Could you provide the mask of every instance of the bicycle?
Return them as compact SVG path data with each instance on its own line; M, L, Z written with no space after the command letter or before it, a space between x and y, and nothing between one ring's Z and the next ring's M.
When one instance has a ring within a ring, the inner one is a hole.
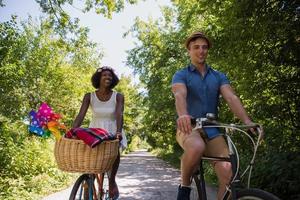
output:
M253 168L254 162L258 147L263 137L263 130L261 125L257 124L247 125L227 124L216 121L214 114L208 113L205 118L201 118L193 119L192 124L196 127L192 128L196 130L206 127L213 127L226 129L225 130L224 136L228 146L229 150L229 157L223 157L203 156L199 164L198 168L194 174L192 178L192 185L191 200L207 200L204 176L203 165L203 161L221 161L230 162L232 167L232 177L230 183L227 187L222 199L225 200L279 200L279 198L270 193L260 189L254 188L250 188L251 173ZM237 149L230 136L230 135L236 131L245 134L250 140L253 146L253 155L248 165L244 171L240 174L240 166L239 155ZM254 137L250 132L246 132L245 129L249 129L253 128L257 130L258 134L256 141L255 141ZM245 187L241 185L241 179L248 171L248 175L247 186ZM205 134L204 131L200 131L200 133ZM206 137L203 134L202 137Z
M106 173L96 174L82 174L76 181L72 189L69 200L108 200L112 199L109 194L108 183L109 178L109 174L107 171Z

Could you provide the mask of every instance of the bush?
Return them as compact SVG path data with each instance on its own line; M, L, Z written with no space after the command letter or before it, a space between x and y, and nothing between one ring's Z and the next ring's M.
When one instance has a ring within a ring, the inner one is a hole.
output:
M300 160L296 158L300 158L300 154L295 152L281 152L275 153L270 151L261 161L255 168L255 174L258 175L254 177L254 184L259 186L264 189L277 195L283 199L295 200L300 199L300 179L299 181L300 173L299 168ZM261 176L261 174L265 174L265 176Z
M0 199L39 199L42 195L65 187L72 177L70 175L63 173L57 169L53 154L54 144L54 140L50 139L46 140L29 134L27 131L27 126L20 121L12 122L3 117L0 117L0 167L1 165L0 171L1 175L0 180L0 189L1 187Z

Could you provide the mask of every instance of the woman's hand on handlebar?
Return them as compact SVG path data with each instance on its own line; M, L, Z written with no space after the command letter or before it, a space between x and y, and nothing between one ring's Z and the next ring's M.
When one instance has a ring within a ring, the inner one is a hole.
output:
M122 133L120 132L116 132L116 138L119 139L120 142L122 139Z
M180 131L185 134L190 134L192 131L191 120L191 116L186 114L184 115L182 115L178 117L177 122L177 126Z

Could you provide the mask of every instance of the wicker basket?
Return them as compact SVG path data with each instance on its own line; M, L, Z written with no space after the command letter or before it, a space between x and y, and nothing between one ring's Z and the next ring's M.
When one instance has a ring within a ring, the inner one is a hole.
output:
M87 145L81 140L72 139L64 138L59 139L61 140L56 141L54 150L55 158L57 162L59 169L69 172L94 173L100 173L105 172L110 170L118 154L119 140L114 140L102 142L102 143L93 148L92 148Z

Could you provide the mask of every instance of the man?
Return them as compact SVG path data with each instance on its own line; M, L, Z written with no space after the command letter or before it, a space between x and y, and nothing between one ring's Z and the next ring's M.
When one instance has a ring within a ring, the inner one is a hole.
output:
M207 113L213 113L217 116L218 111L219 95L221 94L229 106L232 112L245 124L251 124L252 122L248 116L240 100L235 94L226 76L222 73L213 69L205 63L211 43L209 39L202 32L196 32L187 38L185 45L189 55L191 63L186 67L176 72L173 77L172 84L172 91L174 95L177 114L178 114L176 139L179 144L184 150L181 160L181 184L178 189L178 193L177 200L189 200L191 179L192 174L204 153L213 156L228 156L228 148L224 139L220 134L218 129L214 128L205 129L208 138L202 138L198 131L192 131L191 118L205 117ZM214 162L212 164L219 181L218 198L220 200L222 197L226 186L230 181L232 173L230 163L226 162Z

